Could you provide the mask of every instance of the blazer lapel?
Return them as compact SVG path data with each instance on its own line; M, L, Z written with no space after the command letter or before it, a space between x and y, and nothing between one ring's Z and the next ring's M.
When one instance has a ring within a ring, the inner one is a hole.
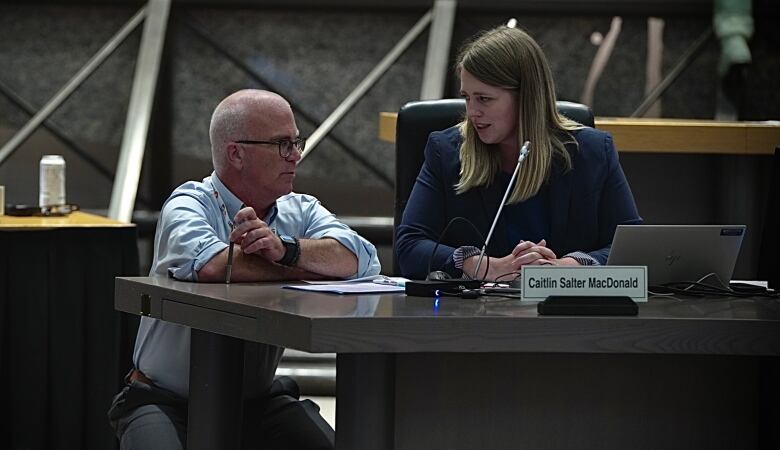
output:
M565 237L568 235L569 215L571 204L573 177L573 170L563 173L562 167L554 167L551 182L548 200L548 207L550 222L550 230L549 245L557 245L565 241ZM576 148L571 144L567 144L566 146L571 158L573 164L576 156Z

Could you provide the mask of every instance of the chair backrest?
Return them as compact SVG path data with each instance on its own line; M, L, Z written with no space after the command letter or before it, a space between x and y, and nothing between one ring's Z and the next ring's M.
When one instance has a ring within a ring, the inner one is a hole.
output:
M444 99L440 100L410 102L403 106L398 113L396 128L396 168L395 187L394 232L393 240L395 254L395 231L400 223L402 215L418 174L424 160L424 150L429 134L434 131L443 130L460 122L465 115L465 101L461 99ZM592 110L587 106L582 104L563 101L557 101L557 109L563 115L586 126L594 127L594 119ZM394 273L399 274L398 259L394 258Z
M767 198L763 227L762 239L759 254L758 274L758 279L767 281L769 287L776 290L780 290L780 271L775 266L777 257L780 252L780 239L777 235L777 231L780 226L779 210L780 198L780 147L776 147L773 159L773 165L771 183Z

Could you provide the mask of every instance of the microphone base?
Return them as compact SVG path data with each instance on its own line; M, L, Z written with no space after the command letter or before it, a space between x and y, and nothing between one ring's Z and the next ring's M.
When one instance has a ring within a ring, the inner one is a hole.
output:
M406 295L410 296L431 297L453 295L460 295L464 290L471 289L479 289L482 281L470 279L449 279L447 280L435 280L409 281L405 283L405 291Z

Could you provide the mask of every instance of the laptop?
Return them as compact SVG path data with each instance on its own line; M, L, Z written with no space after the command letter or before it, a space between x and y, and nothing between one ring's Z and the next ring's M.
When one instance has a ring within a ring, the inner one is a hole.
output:
M727 285L731 279L746 229L746 225L618 225L612 243L607 265L643 265L648 267L648 285L656 285L669 282L696 281L711 273L715 273Z

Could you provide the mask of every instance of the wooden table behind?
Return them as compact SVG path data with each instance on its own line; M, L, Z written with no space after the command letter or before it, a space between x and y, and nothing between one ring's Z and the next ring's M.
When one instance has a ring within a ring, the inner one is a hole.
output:
M139 270L136 226L77 211L67 217L20 217L0 216L0 406L0 449L108 449L116 447L116 441L107 421L106 412L128 366L137 319L117 313L112 306L114 277L125 275L136 275Z

